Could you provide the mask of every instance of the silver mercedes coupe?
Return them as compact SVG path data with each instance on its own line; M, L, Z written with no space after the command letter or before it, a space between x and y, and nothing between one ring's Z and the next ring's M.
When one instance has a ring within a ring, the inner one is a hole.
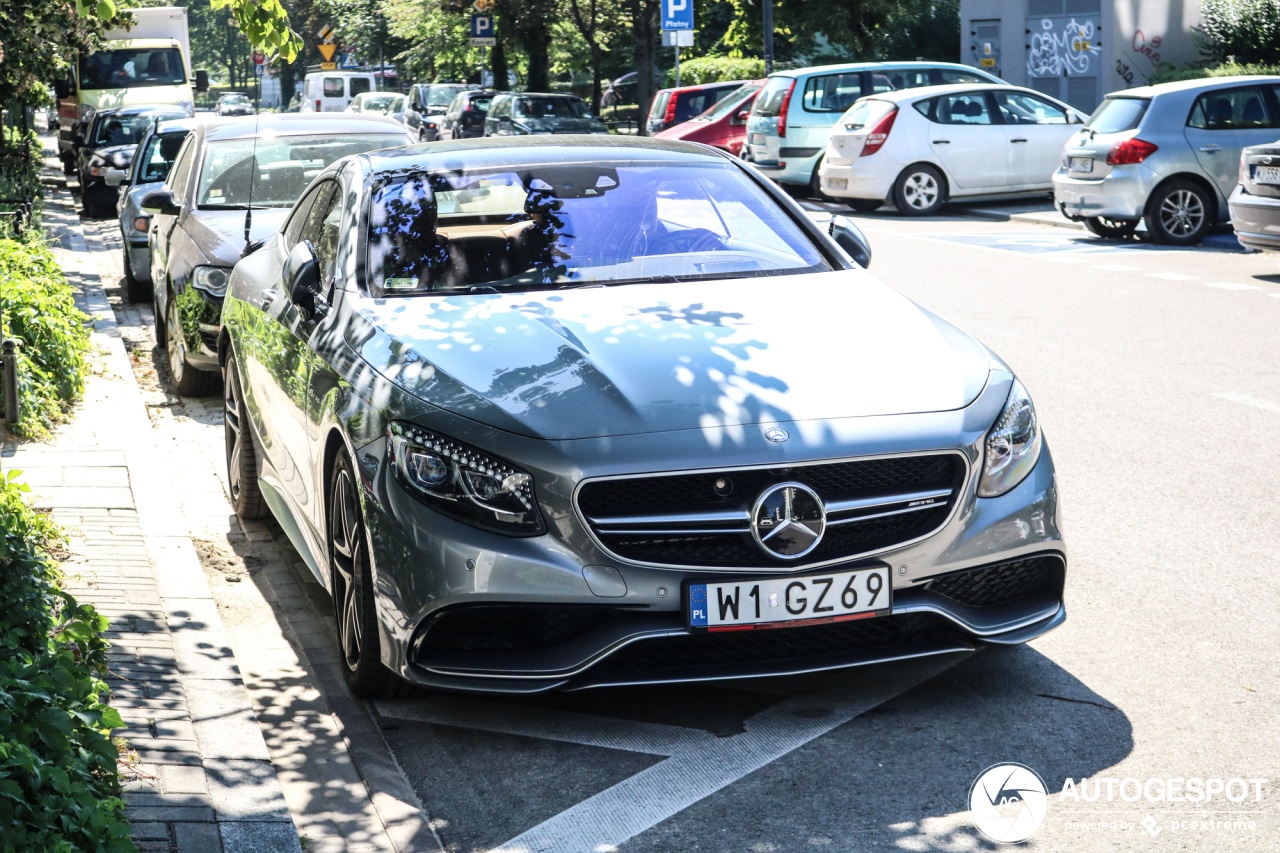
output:
M1065 560L1053 463L1031 399L1010 368L982 344L872 277L864 237L841 216L819 224L749 165L702 145L639 138L566 136L444 142L344 157L315 177L279 233L237 263L227 287L218 350L224 378L227 463L236 510L244 517L273 513L332 598L344 671L354 691L393 696L406 685L510 693L815 672L1030 640L1064 622Z

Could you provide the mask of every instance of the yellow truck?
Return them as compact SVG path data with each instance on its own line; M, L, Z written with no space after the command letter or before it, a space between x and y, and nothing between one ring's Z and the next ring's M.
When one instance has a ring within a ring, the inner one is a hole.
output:
M75 152L91 119L97 112L124 107L151 105L178 105L194 116L194 91L207 91L209 78L203 69L192 73L186 8L177 7L154 7L129 10L136 20L129 30L113 30L104 35L106 42L100 50L77 58L67 79L54 84L58 107L59 153L68 172L74 170Z

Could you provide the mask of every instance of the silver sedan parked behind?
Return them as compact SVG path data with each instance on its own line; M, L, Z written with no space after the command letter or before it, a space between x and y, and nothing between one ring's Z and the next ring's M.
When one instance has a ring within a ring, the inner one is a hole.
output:
M232 503L242 517L273 513L333 600L341 672L362 695L393 695L407 682L449 689L513 693L815 672L1030 640L1063 623L1065 567L1054 467L1030 398L1009 367L980 343L872 277L844 251L853 227L837 218L826 232L780 189L729 153L675 140L570 135L450 141L349 157L319 173L278 234L237 263L229 284L217 349L224 373L226 454Z
M1241 155L1239 173L1239 183L1229 199L1231 219L1238 241L1247 248L1264 251L1280 251L1280 140L1268 144L1244 148Z
M1083 222L1093 233L1107 237L1129 237L1143 219L1151 236L1157 242L1181 245L1197 244L1213 224L1228 219L1227 199L1237 184L1240 153L1243 147L1273 141L1280 126L1280 77L1249 76L1185 81L1131 89L1109 94L1084 127L1065 144L1061 164L1053 176L1055 202L1066 217Z

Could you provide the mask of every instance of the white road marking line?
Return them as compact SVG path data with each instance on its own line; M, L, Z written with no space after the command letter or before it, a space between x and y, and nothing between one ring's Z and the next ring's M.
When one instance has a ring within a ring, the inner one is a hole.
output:
M1205 283L1205 286L1227 290L1249 290L1260 289L1258 286L1246 284L1230 282L1217 282L1215 283Z
M1189 280L1196 280L1198 276L1174 273L1146 273L1147 276L1161 279L1174 281Z
M1117 264L1094 264L1095 268L1105 270L1122 272L1133 271L1138 271L1142 268Z
M489 853L607 853L655 825L867 711L933 677L967 657L968 652L885 665L875 671L855 670L847 685L827 693L793 697L746 720L746 732L727 738L720 738L683 750L614 786L591 797L496 848ZM814 710L829 711L824 717L807 713Z
M1278 298L1280 298L1280 293L1271 293L1267 296Z
M1251 406L1280 414L1280 404L1265 400L1244 395L1231 393L1215 394L1216 397L1238 403Z
M464 696L441 695L429 698L379 701L375 703L381 716L499 733L525 736L658 755L670 756L682 750L714 741L716 736L706 731L675 726L618 719L581 713L512 705Z

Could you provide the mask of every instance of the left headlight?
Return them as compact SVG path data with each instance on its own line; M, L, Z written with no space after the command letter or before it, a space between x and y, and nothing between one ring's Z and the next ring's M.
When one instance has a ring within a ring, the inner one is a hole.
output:
M432 508L465 523L505 535L530 536L542 534L545 529L537 509L531 476L507 463L461 443L410 424L391 423L389 435L395 468L400 481Z
M1015 379L1004 409L986 438L982 477L976 490L979 497L989 498L1001 496L1016 487L1036 465L1042 446L1042 435L1032 400L1024 387Z
M213 296L221 297L225 294L229 279L229 272L226 268L209 266L196 266L193 271L192 282L193 286Z
M179 104L186 112L189 117L194 117L194 101L192 100L185 99L179 102Z

